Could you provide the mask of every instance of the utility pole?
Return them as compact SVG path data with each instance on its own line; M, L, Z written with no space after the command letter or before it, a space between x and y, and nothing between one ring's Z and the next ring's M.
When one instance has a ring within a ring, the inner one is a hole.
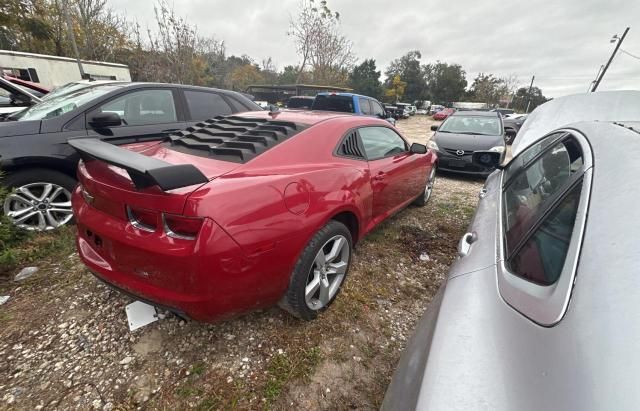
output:
M622 36L618 38L616 34L612 39L612 42L617 39L617 43L614 49L612 54L603 69L600 75L596 80L591 92L595 92L611 63L622 43L628 32L630 28L628 26L624 32Z
M69 6L68 0L64 1L64 10L66 21L68 33L69 40L71 43L73 48L80 73L82 79L85 79L86 77L80 58L73 30L72 22L70 16L68 8Z
M526 115L528 113L531 101L531 94L534 81L535 77L535 75L533 75L531 81L530 86L527 93L528 97L528 100L525 112Z

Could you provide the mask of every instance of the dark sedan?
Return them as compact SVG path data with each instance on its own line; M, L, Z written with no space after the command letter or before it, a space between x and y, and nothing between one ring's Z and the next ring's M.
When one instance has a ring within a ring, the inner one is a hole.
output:
M432 126L432 130L437 131L427 145L437 152L439 159L438 169L452 172L475 175L485 176L491 173L493 169L480 166L472 162L472 155L474 151L492 151L504 154L505 150L504 132L501 118L497 112L461 111L453 114L439 126Z
M5 173L3 183L15 190L3 202L3 211L14 223L22 228L40 231L53 229L72 221L71 194L76 183L77 154L66 142L71 138L91 136L117 145L152 140L162 139L174 131L181 130L213 117L241 112L260 110L259 106L241 94L229 91L199 87L169 84L112 82L87 83L74 87L71 91L54 96L15 114L0 125L0 170Z

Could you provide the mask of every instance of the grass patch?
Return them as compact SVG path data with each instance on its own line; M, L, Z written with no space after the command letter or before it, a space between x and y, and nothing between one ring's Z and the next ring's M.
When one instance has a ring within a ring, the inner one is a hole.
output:
M309 378L322 359L321 353L319 347L313 347L301 350L286 354L276 354L271 360L267 368L269 376L264 388L264 397L267 401L267 406L273 403L281 394L285 386L291 381L295 379L301 379L305 380Z

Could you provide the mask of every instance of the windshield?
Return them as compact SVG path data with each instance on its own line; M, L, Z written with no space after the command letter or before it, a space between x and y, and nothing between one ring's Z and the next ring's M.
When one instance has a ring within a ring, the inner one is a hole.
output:
M330 95L331 96L323 95L316 96L312 106L312 110L334 111L338 112L342 112L355 113L353 99L351 96Z
M61 95L87 87L91 86L91 84L86 82L72 82L56 88L49 92L43 99L44 100L52 99Z
M489 135L501 135L499 119L495 117L475 116L451 116L438 129L439 132L468 134Z
M12 118L19 121L38 120L54 118L71 111L84 104L109 92L121 87L121 85L102 85L104 86L84 87L80 89L46 99L39 103L13 116Z

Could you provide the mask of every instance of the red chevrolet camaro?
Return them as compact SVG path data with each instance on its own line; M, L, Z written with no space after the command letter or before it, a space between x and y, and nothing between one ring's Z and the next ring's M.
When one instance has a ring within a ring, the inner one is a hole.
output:
M212 321L276 303L301 319L311 320L334 300L348 272L354 244L386 218L411 203L424 205L431 193L435 176L437 156L421 144L409 144L390 123L379 119L325 112L263 111L212 119L168 137L165 141L117 147L94 139L81 138L68 141L83 157L78 172L80 182L72 197L78 232L77 245L81 259L95 275L112 286L136 298L196 320Z

